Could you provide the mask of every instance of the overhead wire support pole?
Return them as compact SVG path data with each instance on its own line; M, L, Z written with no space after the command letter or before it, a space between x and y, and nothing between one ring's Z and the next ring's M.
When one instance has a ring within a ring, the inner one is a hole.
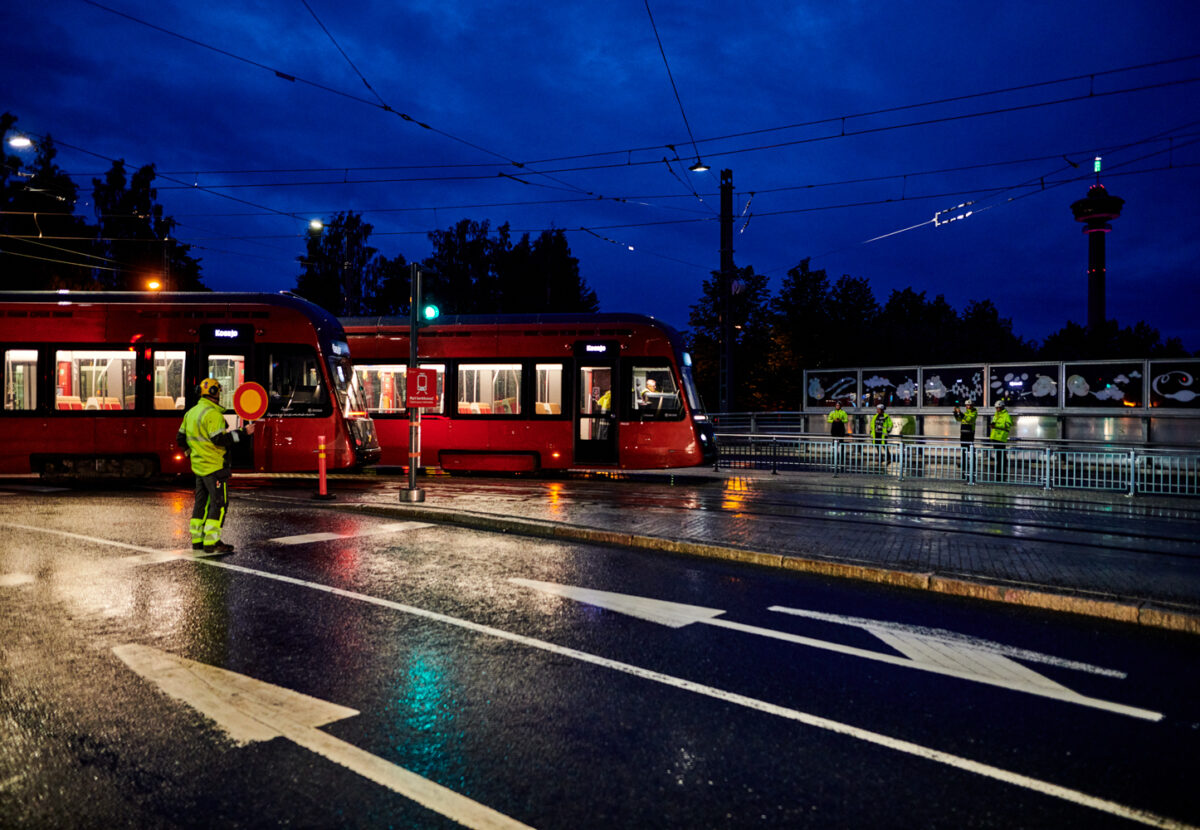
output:
M417 487L416 477L420 459L420 408L409 406L408 411L410 426L407 489L400 492L400 500L406 502L424 502L425 492ZM407 379L418 366L418 335L422 297L422 272L417 264L410 264L410 312L408 372L406 376L406 404L407 402Z
M734 384L733 345L734 329L732 317L732 291L735 267L733 261L733 194L732 171L724 168L720 175L720 269L718 277L718 308L720 335L719 378L719 407L722 412L730 412L734 404Z

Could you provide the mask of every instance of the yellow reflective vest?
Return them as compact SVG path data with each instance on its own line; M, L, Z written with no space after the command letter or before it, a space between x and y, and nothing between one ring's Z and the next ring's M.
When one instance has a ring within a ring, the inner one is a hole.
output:
M1013 417L1005 410L998 410L992 418L991 422L990 439L996 441L1008 442L1013 423Z
M179 433L185 439L189 454L193 473L200 476L209 475L219 471L226 466L227 445L239 440L238 430L230 431L224 418L224 410L219 404L207 398L202 398L185 415Z

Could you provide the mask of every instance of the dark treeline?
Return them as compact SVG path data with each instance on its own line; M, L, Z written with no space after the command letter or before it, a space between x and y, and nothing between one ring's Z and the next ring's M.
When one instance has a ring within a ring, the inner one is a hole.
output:
M940 294L932 299L910 287L894 291L881 306L866 279L843 276L832 282L824 270L812 270L807 258L788 272L777 295L772 295L765 278L750 267L738 269L732 285L731 318L735 327L733 361L735 385L732 406L738 410L795 410L800 406L803 370L822 368L909 366L1014 361L1037 358L1051 361L1189 356L1178 337L1162 341L1159 331L1143 322L1122 329L1114 319L1094 333L1071 321L1040 344L1022 338L1013 333L1011 319L1002 317L990 299L973 300L958 312ZM716 274L704 284L700 302L690 308L691 344L696 360L696 376L703 398L713 405L718 399L719 331Z
M1054 360L1133 358L1187 355L1178 338L1162 342L1158 331L1144 322L1123 329L1113 320L1096 332L1071 322L1039 344L1020 338L990 300L980 298L957 311L940 295L932 299L910 288L894 291L881 306L866 279L846 276L833 280L805 260L788 272L777 295L751 266L737 270L733 293L735 406L741 409L793 409L798 406L804 369L1016 361L1032 357ZM155 278L168 290L208 290L201 280L201 260L173 237L176 225L157 202L153 164L128 172L123 161L114 162L103 179L92 179L92 217L74 214L80 190L55 161L56 151L51 138L39 140L31 164L7 153L7 137L17 119L7 113L0 117L3 163L0 167L0 290L145 290ZM426 272L425 295L447 314L488 313L595 312L599 299L583 278L561 228L514 239L508 226L464 219L448 229L429 233L433 253L419 263ZM373 227L358 214L347 211L307 236L294 291L339 316L407 315L410 263L404 256L386 257L369 244ZM689 337L703 396L716 404L719 346L715 275L703 283L700 301L691 308Z
M463 219L448 230L429 233L434 252L421 262L424 300L436 304L444 313L463 314L497 313L592 312L599 310L599 301L580 274L578 259L572 256L563 230L547 230L532 240L527 233L515 241L506 223L491 234L489 223ZM310 233L295 292L340 316L408 314L410 267L403 254L389 259L367 244L373 227L355 213L340 213L320 231Z

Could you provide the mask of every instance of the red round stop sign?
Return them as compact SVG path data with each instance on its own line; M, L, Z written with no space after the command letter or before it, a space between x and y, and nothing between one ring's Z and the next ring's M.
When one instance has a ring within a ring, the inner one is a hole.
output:
M260 384L251 381L244 383L237 388L233 395L233 407L237 414L244 419L250 421L256 420L264 415L268 407L268 397L266 391Z

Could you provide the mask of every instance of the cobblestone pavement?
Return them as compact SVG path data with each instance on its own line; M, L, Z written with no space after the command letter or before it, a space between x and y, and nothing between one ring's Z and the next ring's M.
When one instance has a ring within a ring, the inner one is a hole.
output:
M1051 608L1200 633L1200 506L1195 499L1135 497L1111 494L962 485L954 482L887 482L847 475L698 470L654 473L600 474L562 479L422 476L418 482L426 501L405 504L403 476L370 476L347 479L337 502L343 508L389 512L512 532L632 545L690 555L711 556ZM360 487L363 477L383 486Z

